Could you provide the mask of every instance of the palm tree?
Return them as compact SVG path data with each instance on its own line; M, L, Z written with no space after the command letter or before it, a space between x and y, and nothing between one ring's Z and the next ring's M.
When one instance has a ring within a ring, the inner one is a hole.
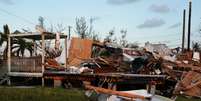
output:
M2 46L4 41L5 41L4 34L5 33L0 32L0 46Z
M11 47L12 53L13 54L17 56L21 56L24 57L26 49L27 50L28 50L30 54L31 57L33 54L33 52L34 48L33 50L34 45L33 42L27 42L25 39L21 38L15 38L12 40L13 46ZM17 30L12 34L20 34L21 32Z
M24 57L26 49L27 50L28 50L30 54L31 57L33 54L33 49L34 51L33 46L35 45L31 42L27 42L25 39L21 38L18 38L16 41L16 42L12 48L13 52L13 54L17 54L15 55Z
M28 50L29 51L31 56L33 55L33 49L34 51L33 47L33 43L31 42L27 42L25 39L21 38L12 38L11 41L11 50L12 54L17 54L17 56L24 56L25 50ZM7 58L8 44L8 36L10 33L10 31L8 25L4 25L3 27L4 31L4 33L1 33L0 31L0 46L2 46L4 42L6 42L6 46L3 52L3 58L5 59ZM17 30L12 34L17 34L21 33L21 32Z
M3 52L3 58L6 59L7 57L8 43L8 36L10 33L10 31L8 25L4 25L3 27L4 31L3 33L0 33L0 46L2 46L4 42L6 42L6 46Z

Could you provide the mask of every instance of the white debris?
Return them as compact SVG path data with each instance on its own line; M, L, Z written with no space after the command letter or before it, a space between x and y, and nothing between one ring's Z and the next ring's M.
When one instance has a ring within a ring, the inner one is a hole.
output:
M200 62L200 53L199 52L195 52L194 51L192 60L195 61Z

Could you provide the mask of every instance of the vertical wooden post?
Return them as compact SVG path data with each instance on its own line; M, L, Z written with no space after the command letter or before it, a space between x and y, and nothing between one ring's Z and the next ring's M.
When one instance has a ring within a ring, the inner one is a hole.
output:
M43 32L41 36L42 38L42 74L44 73L45 67L44 69L45 59L45 36ZM42 76L42 85L44 88L44 78Z
M8 74L10 74L11 70L11 38L9 33L8 37L8 41L7 46L8 46L7 57L7 64L8 70ZM8 85L11 85L11 83L9 79L8 81Z
M182 52L184 52L184 48L185 40L185 26L186 14L186 10L184 8L183 15L183 29L182 42Z
M33 42L33 46L34 44L33 49L33 54L31 55L36 56L36 51L37 51L36 47L37 49L36 45L36 41L34 39ZM34 60L33 63L34 71L36 71L36 60Z
M67 43L67 36L65 39L65 68L67 68L67 50L68 52Z
M36 42L37 41L33 40L34 46L33 45L34 49L33 52L34 50L33 56L37 56L36 55L37 51L36 53L37 48L36 50L37 46L36 48Z

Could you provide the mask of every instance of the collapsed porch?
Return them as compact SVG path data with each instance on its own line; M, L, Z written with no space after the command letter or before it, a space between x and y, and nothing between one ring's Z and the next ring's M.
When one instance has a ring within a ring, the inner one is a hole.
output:
M13 34L9 34L8 37L8 46L7 59L5 63L4 61L4 65L7 65L7 75L10 77L38 77L42 78L42 85L44 85L43 72L44 74L45 68L45 62L46 56L45 45L46 45L45 41L47 40L51 40L56 39L56 34L51 33L47 32L43 32L41 33L31 33ZM11 56L12 51L11 48L11 42L12 38L22 38L32 40L34 43L33 49L34 53L34 55L29 57L17 57ZM65 68L67 65L67 35L62 34L61 33L60 38L66 40L64 41L65 45L64 49L65 53ZM40 41L41 45L41 49L42 51L40 55L38 56L35 55L36 51L37 51L36 44L37 41ZM9 86L11 84L10 79L8 82Z

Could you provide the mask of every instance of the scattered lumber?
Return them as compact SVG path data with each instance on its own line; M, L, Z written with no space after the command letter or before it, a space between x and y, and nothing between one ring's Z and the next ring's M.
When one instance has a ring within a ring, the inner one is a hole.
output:
M89 85L85 85L85 88L90 90L94 90L95 92L107 94L112 95L117 95L118 96L130 98L132 100L136 99L140 99L144 100L145 99L150 99L143 96L135 94L131 94L119 91L116 91L108 89L97 87L96 87Z

